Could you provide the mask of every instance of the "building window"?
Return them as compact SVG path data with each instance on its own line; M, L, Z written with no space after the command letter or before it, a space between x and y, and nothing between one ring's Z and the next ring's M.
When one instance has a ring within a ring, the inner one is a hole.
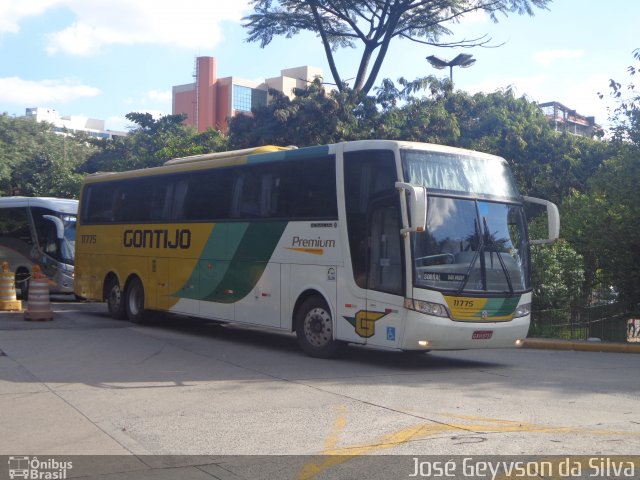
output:
M252 109L257 109L255 108L263 107L267 105L267 91L256 89L252 89L252 100L251 105Z
M237 85L233 85L233 109L237 111L251 112L251 108L252 104L251 100L252 96L252 88Z
M233 85L233 110L244 112L251 112L253 109L267 105L267 92L263 90L237 85Z

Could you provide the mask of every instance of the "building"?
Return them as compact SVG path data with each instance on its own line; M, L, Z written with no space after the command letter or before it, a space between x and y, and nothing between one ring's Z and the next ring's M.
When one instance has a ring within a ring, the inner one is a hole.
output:
M186 124L195 126L200 133L211 127L223 131L228 130L228 119L240 113L249 114L254 107L268 105L268 89L274 89L280 91L289 96L293 95L293 88L304 88L317 77L322 77L322 71L318 68L306 66L281 70L281 76L269 78L264 81L251 81L232 76L217 79L217 66L215 57L197 57L194 76L196 82L188 84L172 86L172 114L187 114Z
M588 137L592 137L603 129L595 123L595 117L582 115L558 102L552 101L553 102L540 103L539 107L543 112L545 116L550 122L552 126L556 131L569 133L580 136Z
M80 132L96 138L111 139L115 136L125 136L126 132L113 131L105 129L105 121L103 120L89 118L81 116L60 116L56 109L41 107L26 108L25 116L39 122L47 122L53 124L53 128L54 132L64 135L73 135Z

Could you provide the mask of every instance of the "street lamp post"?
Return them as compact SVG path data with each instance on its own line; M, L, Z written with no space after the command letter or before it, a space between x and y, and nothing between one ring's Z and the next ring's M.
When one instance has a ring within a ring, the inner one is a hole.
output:
M471 54L465 54L461 53L452 60L448 61L434 55L426 57L428 61L434 68L439 69L450 68L450 80L453 86L453 67L458 66L462 68L467 68L474 64L476 61Z

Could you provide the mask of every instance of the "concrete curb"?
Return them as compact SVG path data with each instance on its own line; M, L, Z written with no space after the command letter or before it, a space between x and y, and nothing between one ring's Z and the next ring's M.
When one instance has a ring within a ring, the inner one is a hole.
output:
M640 344L602 342L598 341L562 340L554 339L526 338L522 348L556 350L568 350L598 352L625 353L633 353L640 354Z

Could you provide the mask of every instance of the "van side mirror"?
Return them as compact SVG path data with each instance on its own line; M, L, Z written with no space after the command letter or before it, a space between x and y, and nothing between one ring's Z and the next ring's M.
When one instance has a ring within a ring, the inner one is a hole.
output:
M401 229L400 233L404 235L411 232L424 232L426 227L427 199L427 195L425 187L410 184L402 182L396 182L395 185L396 189L405 191L407 196L408 211L409 221L409 225Z
M548 238L540 240L531 240L530 244L534 245L538 244L547 244L555 242L559 238L560 226L560 218L558 209L556 205L549 201L533 197L524 196L523 198L526 203L528 203L545 206L547 212L548 230Z

